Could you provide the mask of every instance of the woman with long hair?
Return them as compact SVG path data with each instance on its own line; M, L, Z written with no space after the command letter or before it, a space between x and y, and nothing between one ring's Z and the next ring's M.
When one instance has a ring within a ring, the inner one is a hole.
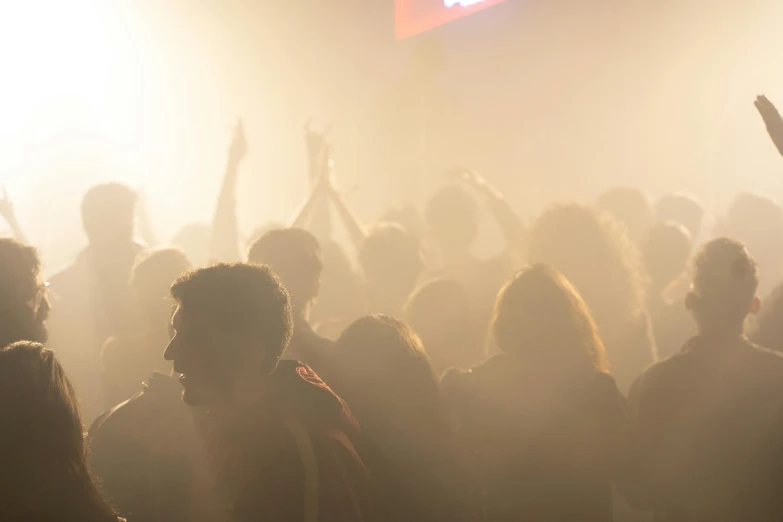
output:
M474 488L487 520L579 521L611 521L613 512L611 485L625 450L627 423L624 399L610 374L603 344L587 307L575 288L557 271L544 265L535 265L522 270L499 294L492 323L492 333L500 353L469 372L448 374L442 385L454 423L461 452L466 458L476 482Z
M457 479L452 466L453 457L451 440L441 406L437 379L419 338L406 324L387 316L375 315L359 319L346 329L336 343L336 373L330 383L341 398L345 400L361 426L365 443L358 446L377 482L379 495L379 510L384 520L455 520L453 513L459 509L456 500L448 497L454 490L449 484Z
M83 427L74 389L52 351L39 344L31 342L18 342L0 350L0 464L0 521L21 521L50 522L58 521L117 522L119 518L101 497L88 471L86 460Z
M614 375L621 390L626 393L635 378L650 364L655 361L657 352L645 306L645 292L646 280L637 247L629 240L626 230L609 215L585 206L571 204L552 207L537 219L531 230L529 247L531 262L544 263L561 272L576 288L584 299L599 328Z

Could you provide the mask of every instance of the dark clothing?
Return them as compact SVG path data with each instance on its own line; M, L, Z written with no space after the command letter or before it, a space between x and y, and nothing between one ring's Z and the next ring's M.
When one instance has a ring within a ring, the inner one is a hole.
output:
M161 374L154 374L141 392L130 399L101 415L89 430L90 464L104 495L119 512L131 522L178 522L215 520L210 514L206 460L202 454L202 444L198 436L191 411L181 400L182 389L177 379Z
M231 508L230 519L237 522L276 521L294 522L311 520L307 510L315 510L319 522L355 522L372 520L372 486L369 474L357 452L351 439L358 436L358 428L347 407L317 376L309 367L295 361L283 360L267 382L262 398L229 418L214 419L208 446L218 473L217 483L222 486L225 504Z
M692 317L686 309L682 299L670 303L660 296L654 296L648 300L648 309L653 329L659 360L664 359L679 352L684 343L696 334L695 324Z
M625 401L610 375L598 372L578 378L563 378L558 385L556 377L542 375L539 369L526 367L513 357L501 353L470 372L447 374L441 385L453 414L458 440L476 482L474 489L488 521L612 521L612 483L625 453L628 429Z
M630 393L629 404L636 421L633 460L626 480L619 484L633 504L642 509L654 509L657 521L675 522L766 521L783 519L779 501L781 485L777 479L777 448L783 439L779 424L780 412L783 405L783 356L752 344L743 338L715 339L696 337L687 343L680 353L651 367L636 380Z
M96 252L94 248L88 247L81 252L73 264L50 278L52 310L47 323L50 336L48 346L57 351L59 359L70 376L82 402L83 415L89 423L108 406L104 401L101 359L101 350L108 337L130 335L138 325L129 283L131 267L143 247L134 243L129 243L109 254Z

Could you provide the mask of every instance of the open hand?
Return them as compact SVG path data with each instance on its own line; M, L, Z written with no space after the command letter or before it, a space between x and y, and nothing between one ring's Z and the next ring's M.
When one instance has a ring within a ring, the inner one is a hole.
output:
M783 155L783 119L774 104L764 95L758 95L754 103L764 121L768 134L781 155Z

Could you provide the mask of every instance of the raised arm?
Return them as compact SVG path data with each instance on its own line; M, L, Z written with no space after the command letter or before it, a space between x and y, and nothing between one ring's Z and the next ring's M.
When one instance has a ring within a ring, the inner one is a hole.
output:
M448 178L466 182L472 189L485 198L492 214L499 226L509 246L516 250L523 238L524 228L521 220L499 190L486 181L486 179L477 172L468 168L461 167L452 169L446 172Z
M764 122L768 133L773 143L776 147L779 153L783 156L783 119L774 104L764 95L760 95L756 99L754 103Z
M239 233L236 210L236 189L239 167L247 152L247 146L242 121L238 120L228 154L227 162L212 224L212 229L210 241L210 261L241 261Z
M327 147L324 161L322 167L322 172L318 184L323 186L323 190L327 193L329 199L334 205L357 251L360 249L367 235L365 227L361 220L355 213L337 187L334 178L334 163L331 157L331 149Z
M26 243L27 241L25 236L17 220L14 209L13 204L8 197L5 187L2 185L2 199L0 199L0 214L10 227L14 238L21 242Z

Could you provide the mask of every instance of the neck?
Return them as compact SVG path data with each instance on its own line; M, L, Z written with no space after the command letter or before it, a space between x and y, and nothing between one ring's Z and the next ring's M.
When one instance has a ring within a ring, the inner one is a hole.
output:
M744 334L744 324L729 324L702 326L699 327L699 336L705 338L725 340L741 338Z

